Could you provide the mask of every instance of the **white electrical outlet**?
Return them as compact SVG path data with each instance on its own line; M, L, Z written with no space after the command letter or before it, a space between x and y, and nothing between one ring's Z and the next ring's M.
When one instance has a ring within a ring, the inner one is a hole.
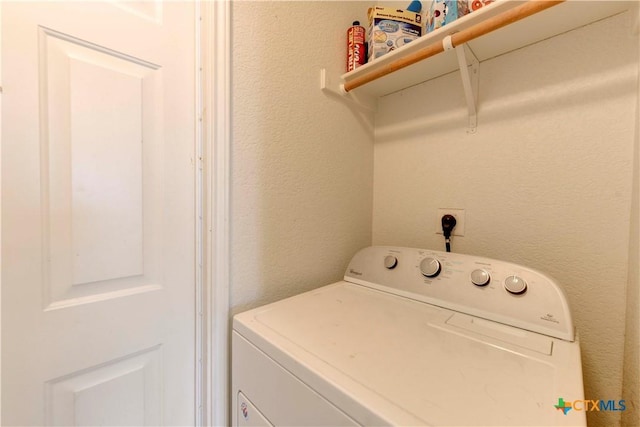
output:
M465 209L447 208L440 208L437 210L436 221L436 234L443 234L442 229L442 223L441 221L443 216L448 214L453 216L456 220L456 224L453 230L452 236L464 236L465 226Z

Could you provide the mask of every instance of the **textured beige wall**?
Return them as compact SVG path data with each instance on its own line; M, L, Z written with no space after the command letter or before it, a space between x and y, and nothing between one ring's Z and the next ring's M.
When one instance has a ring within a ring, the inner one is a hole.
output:
M442 248L441 237L433 233L437 207L466 208L467 236L453 239L453 250L515 261L543 270L557 278L567 290L581 336L587 397L609 399L637 397L637 343L627 345L623 376L624 310L630 310L626 336L637 338L637 260L628 262L631 214L633 134L637 93L637 39L631 38L625 16L607 20L483 63L481 69L478 134L467 135L464 100L456 73L383 98L376 119L376 142L374 154L370 124L357 113L318 91L318 70L324 66L337 75L343 71L344 31L353 19L364 19L362 2L239 2L233 4L233 61L232 244L232 312L236 312L338 280L354 251L372 243ZM618 425L619 413L590 413L590 426ZM637 425L637 418L625 413L626 425ZM630 274L629 299L625 304L627 270ZM373 227L370 220L373 190Z
M634 149L634 180L630 238L629 259L629 273L627 297L624 365L623 394L628 408L622 415L622 425L631 427L640 425L640 348L640 320L638 309L640 302L640 189L639 161L640 151L638 124L636 130L636 141ZM638 108L640 112L640 103Z
M622 415L622 425L629 427L640 425L640 316L638 308L640 307L640 92L639 90L636 109L636 122L634 152L632 205L629 256L629 272L627 297L625 344L623 387L623 395L627 404L627 409ZM635 30L635 36L640 36L640 6L636 11L638 18ZM639 62L639 86L640 90L640 60ZM640 59L640 46L637 54Z
M361 2L327 2L233 1L233 62L232 66L233 90L231 221L231 311L236 312L340 280L351 257L357 250L371 244L373 137L371 125L340 102L325 95L319 90L319 71L324 67L337 76L344 72L346 29L354 19L363 19L366 10Z
M453 250L521 263L555 276L567 292L581 340L586 398L622 400L623 359L632 181L634 129L636 120L638 40L630 34L628 15L606 20L481 63L480 72L479 126L476 134L466 134L466 106L457 72L382 98L376 118L376 142L374 150L374 188L373 243L443 249L442 236L434 234L437 208L462 208L466 210L466 236L452 239ZM587 414L590 426L610 426L620 423L619 412L596 412Z

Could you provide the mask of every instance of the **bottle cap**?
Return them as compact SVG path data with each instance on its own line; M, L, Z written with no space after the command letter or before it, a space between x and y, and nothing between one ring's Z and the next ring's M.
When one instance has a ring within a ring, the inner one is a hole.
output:
M421 11L422 7L421 1L415 0L410 3L410 4L407 8L408 11L410 11L418 13Z

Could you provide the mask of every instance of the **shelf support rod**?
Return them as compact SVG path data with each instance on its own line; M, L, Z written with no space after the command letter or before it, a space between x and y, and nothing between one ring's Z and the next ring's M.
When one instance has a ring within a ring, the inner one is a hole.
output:
M452 48L493 31L552 7L565 1L566 0L529 0L521 5L451 35ZM370 82L378 79L396 71L443 52L444 48L442 40L438 40L433 43L407 56L392 62L381 68L363 75L358 78L344 84L344 90L348 92Z

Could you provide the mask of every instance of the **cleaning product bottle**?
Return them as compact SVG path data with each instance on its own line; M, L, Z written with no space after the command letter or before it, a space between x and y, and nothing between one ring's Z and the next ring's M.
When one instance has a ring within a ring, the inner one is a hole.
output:
M349 72L366 63L365 29L361 26L359 21L354 21L352 25L347 32L347 60L346 71Z

